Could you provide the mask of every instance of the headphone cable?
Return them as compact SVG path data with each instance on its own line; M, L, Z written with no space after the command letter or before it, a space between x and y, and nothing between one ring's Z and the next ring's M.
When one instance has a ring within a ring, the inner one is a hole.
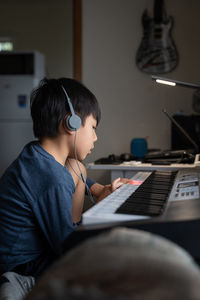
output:
M69 158L67 158L67 160L71 168L76 175L78 177L82 179L83 183L84 183L89 197L91 202L94 204L95 204L95 203L94 199L86 182L86 180L80 168L80 167L77 156L76 145L77 130L75 130L74 145L74 150L75 160L78 168L80 172L80 176L72 166L69 160Z

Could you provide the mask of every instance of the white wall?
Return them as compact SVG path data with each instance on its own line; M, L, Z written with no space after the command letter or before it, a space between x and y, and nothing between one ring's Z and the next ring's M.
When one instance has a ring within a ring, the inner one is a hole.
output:
M73 77L73 68L72 23L72 0L36 0L32 1L22 0L0 0L0 36L11 36L14 40L15 50L23 51L28 50L37 50L43 53L46 57L47 69L47 77L59 77L63 76L68 77Z
M153 1L145 0L83 0L83 83L90 88L99 100L102 111L102 120L97 130L98 138L94 151L87 160L88 162L112 153L119 154L130 151L130 140L135 137L148 137L149 148L158 148L165 149L170 148L170 123L162 112L162 108L166 108L169 113L173 114L180 110L187 114L192 113L192 90L179 87L175 88L160 86L151 81L150 76L138 70L135 64L136 53L142 37L141 15L146 7L152 13ZM200 20L199 16L200 6L200 0L169 0L165 2L168 15L173 15L175 23L172 34L179 53L179 63L176 69L172 72L163 76L196 83L200 83ZM90 170L89 175L97 176L97 179L104 181L105 174L93 174Z

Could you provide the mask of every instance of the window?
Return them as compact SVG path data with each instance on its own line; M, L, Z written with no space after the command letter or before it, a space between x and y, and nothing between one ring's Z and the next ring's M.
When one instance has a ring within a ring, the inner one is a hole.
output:
M13 51L14 46L13 43L12 39L7 37L0 37L0 51Z

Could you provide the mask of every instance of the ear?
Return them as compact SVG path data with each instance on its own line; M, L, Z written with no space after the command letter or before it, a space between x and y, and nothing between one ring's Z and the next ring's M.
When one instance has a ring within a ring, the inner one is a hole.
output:
M60 132L64 132L68 134L69 135L73 135L74 133L74 131L69 130L69 129L66 125L66 119L68 116L67 114L61 122L60 121L59 128Z

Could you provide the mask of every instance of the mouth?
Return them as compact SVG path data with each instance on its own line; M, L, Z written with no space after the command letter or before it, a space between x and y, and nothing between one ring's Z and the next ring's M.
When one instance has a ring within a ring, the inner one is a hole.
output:
M93 146L89 151L89 154L91 154L91 153L94 148Z

